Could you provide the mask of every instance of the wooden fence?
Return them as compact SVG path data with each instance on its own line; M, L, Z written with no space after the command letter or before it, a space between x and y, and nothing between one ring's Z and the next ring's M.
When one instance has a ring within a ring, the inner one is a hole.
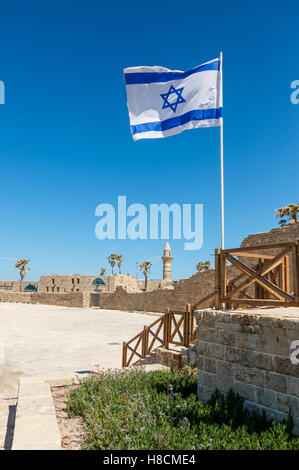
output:
M171 344L187 347L196 338L195 326L194 310L190 304L188 304L184 312L167 309L164 315L149 325L144 327L144 329L129 341L123 343L123 351L122 366L126 367L132 364L133 359L135 359L135 363L146 357L155 349L160 346L167 347Z
M299 248L298 243L285 243L281 244L277 244L230 249L225 250L215 249L215 256L216 282L216 299L215 306L220 309L224 306L229 309L236 308L240 305L257 306L299 306ZM228 262L240 272L234 279L227 280L227 264Z
M128 341L123 343L123 354L122 363L123 367L139 362L160 346L168 348L170 344L188 347L196 338L194 311L203 304L212 308L236 309L240 306L299 306L299 243L283 243L277 244L230 249L223 250L215 249L215 290L192 305L187 304L185 312L167 309L165 314ZM240 272L232 279L227 279L227 266L228 262Z

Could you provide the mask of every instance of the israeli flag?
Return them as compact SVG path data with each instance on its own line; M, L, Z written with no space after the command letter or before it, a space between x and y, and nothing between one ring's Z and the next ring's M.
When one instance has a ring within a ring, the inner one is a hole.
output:
M188 129L219 126L222 118L222 73L219 59L215 59L188 71L175 71L159 66L150 67L146 66L125 68L124 73L127 92L127 99L132 136L135 141L144 138L156 138L167 137L181 132Z

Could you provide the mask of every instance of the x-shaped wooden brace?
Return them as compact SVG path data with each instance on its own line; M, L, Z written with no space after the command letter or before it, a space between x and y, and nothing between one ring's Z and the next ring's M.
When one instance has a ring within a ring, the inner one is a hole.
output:
M281 289L276 285L267 279L263 277L267 273L277 267L281 263L283 259L291 250L289 247L280 253L271 260L264 266L257 269L256 271L239 260L227 253L225 253L225 256L228 261L242 271L245 275L249 276L248 279L242 282L233 290L228 293L224 296L223 300L227 300L246 288L248 288L251 284L255 282L264 288L268 291L275 297L280 300L284 300L295 301L295 298Z

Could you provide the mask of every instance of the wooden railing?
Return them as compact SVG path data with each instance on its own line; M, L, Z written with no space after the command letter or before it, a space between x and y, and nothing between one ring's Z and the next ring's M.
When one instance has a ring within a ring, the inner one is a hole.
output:
M185 312L167 309L165 314L150 325L144 327L143 331L127 342L123 342L123 354L122 363L123 367L127 367L135 360L134 365L160 346L168 348L170 344L188 347L196 338L194 311L203 304L208 307L235 309L240 305L247 306L299 306L299 243L286 243L221 250L215 249L215 290L201 299L194 305L187 304ZM227 263L231 263L238 273L233 279L227 279Z
M122 366L126 367L130 365L134 359L138 359L134 363L138 362L142 359L146 358L153 350L160 346L167 347L171 344L188 347L195 338L196 336L196 331L194 314L194 310L190 304L187 304L184 312L167 309L164 315L149 325L144 327L144 329L129 341L123 343L123 349Z
M216 249L215 254L216 284L216 307L221 308L224 304L227 309L236 308L241 304L251 306L265 305L272 306L299 306L299 247L297 243L284 243L261 246L256 246L224 250ZM234 279L227 280L227 264L228 262L240 272ZM268 252L272 250L272 254Z

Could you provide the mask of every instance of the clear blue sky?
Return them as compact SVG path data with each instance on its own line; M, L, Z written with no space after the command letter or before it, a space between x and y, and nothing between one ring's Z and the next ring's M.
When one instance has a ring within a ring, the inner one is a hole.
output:
M298 26L299 4L297 0L239 1L166 0L101 2L97 0L66 0L20 1L1 1L0 36L0 78L6 85L6 105L0 105L0 158L1 186L0 279L18 279L13 259L30 258L31 271L27 279L37 280L43 274L95 274L111 252L121 252L126 259L122 272L136 273L136 261L153 260L152 278L160 278L162 266L159 260L165 240L101 241L95 237L94 230L97 219L94 214L97 205L104 202L116 204L117 195L126 195L129 203L204 203L204 243L201 251L184 251L183 241L170 241L175 261L173 265L174 279L193 274L196 261L208 259L220 243L219 190L219 128L190 130L174 137L133 142L130 134L125 89L122 72L125 66L160 65L174 69L186 70L218 56L221 49L224 55L224 132L226 247L236 247L247 234L268 230L278 225L273 209L298 200L299 151L298 146L299 107L290 103L290 82L299 78L299 30Z

